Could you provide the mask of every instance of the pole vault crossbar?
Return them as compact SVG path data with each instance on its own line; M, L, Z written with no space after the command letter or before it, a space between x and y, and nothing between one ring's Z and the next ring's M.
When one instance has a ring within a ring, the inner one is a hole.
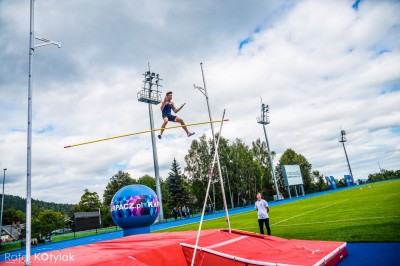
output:
M184 126L188 126L186 127L199 125L206 124L215 123L219 123L225 121L229 121L229 119L224 119L222 120L218 120L202 122L195 123L183 125L174 126L165 128L161 128L150 130L141 131L127 134L116 136L100 139L86 142L75 144L64 146L64 148L69 148L84 145L90 144L98 142L105 141L113 139L131 136L136 135L153 132L154 131L158 131L163 129L167 130L169 129L180 128Z

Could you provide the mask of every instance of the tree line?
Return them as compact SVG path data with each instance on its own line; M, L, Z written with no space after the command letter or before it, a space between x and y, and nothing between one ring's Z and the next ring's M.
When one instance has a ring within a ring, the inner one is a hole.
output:
M31 203L32 223L32 227L33 231L38 232L36 231L50 232L55 227L64 227L68 219L64 218L64 214L69 213L74 206L74 204L69 204L49 202L42 201L40 200L32 199ZM3 225L22 224L26 223L26 199L18 196L10 195L4 195L3 218ZM52 224L54 226L48 226L48 224Z
M221 137L219 147L219 158L228 208L243 206L243 203L253 203L256 199L256 193L260 191L265 199L272 200L276 193L269 160L269 156L265 141L258 139L248 145L240 139L236 139L232 142L225 138ZM184 160L186 165L183 170L175 158L173 159L168 177L160 180L163 210L165 218L172 218L172 208L180 206L188 206L192 213L200 211L203 205L209 178L214 152L213 140L203 135L197 139L193 140ZM115 193L124 186L135 184L143 184L156 191L156 180L148 174L136 179L126 172L119 171L110 178L104 191L101 200L97 192L91 192L86 188L78 204L72 206L63 204L59 205L50 205L46 208L35 206L32 212L32 233L45 233L64 227L73 220L73 213L78 212L96 211L100 209L102 226L114 226L110 213L110 203ZM288 193L284 183L282 169L282 165L299 165L302 176L305 193L309 193L321 191L328 189L324 176L319 170L313 170L311 164L303 155L296 152L292 149L287 149L282 155L276 165L275 170L278 188L281 195L288 198ZM221 187L217 165L215 165L211 185L210 194L206 202L212 205L213 209L222 210L223 206ZM370 175L368 180L375 181L400 177L400 170L396 171L387 171ZM16 219L24 220L23 208L13 212ZM338 179L338 188L346 185L344 179ZM273 150L270 157L275 158L276 154Z
M368 177L367 182L372 182L388 180L393 179L400 178L400 170L388 170L382 169L379 173L369 174Z
M266 200L272 200L276 193L269 160L269 156L265 141L258 139L248 145L240 139L236 139L232 142L221 136L218 150L221 169L224 184L223 185L228 208L243 206L243 202L255 202L257 192L261 192ZM213 140L203 135L198 139L194 139L184 159L186 166L182 170L175 157L172 161L170 171L165 179L160 179L160 184L162 196L163 213L166 218L172 217L172 208L180 206L189 206L192 213L200 211L203 205L207 188L214 151ZM111 177L104 191L102 202L97 193L86 190L81 199L80 203L75 206L72 211L88 211L101 209L103 226L114 224L109 213L109 205L115 193L124 186L135 184L143 184L156 191L156 179L148 175L135 179L126 172L120 171ZM287 189L284 184L282 165L299 165L303 181L305 194L327 190L328 188L323 175L319 170L312 169L312 165L305 156L288 148L282 155L276 165L275 170L278 189L281 195L288 197ZM223 210L223 202L218 168L215 163L210 192L206 202L218 210ZM386 171L385 179L400 177L399 171ZM339 188L347 185L343 178L338 180L337 184ZM274 160L276 153L271 150L271 156ZM376 178L370 175L370 179Z

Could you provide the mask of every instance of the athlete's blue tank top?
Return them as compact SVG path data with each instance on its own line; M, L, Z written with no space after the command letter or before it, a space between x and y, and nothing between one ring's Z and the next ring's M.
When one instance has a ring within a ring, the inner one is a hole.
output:
M165 105L163 110L162 111L163 114L171 114L172 106L174 105L171 103L169 103Z

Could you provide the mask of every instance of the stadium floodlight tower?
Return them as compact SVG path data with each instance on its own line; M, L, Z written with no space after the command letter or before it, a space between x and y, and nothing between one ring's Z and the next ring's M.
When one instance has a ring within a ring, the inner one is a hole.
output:
M269 124L270 122L268 114L269 110L269 106L263 103L261 99L261 116L257 118L257 123L262 124L263 126L266 142L268 152L272 176L274 181L275 188L277 197L276 200L278 200L280 199L280 195L279 190L277 184L272 158L269 144L267 134L266 128L266 124Z
M350 164L347 153L346 151L344 142L348 141L347 140L346 135L345 137L346 133L345 130L341 130L341 138L340 136L339 142L341 142L343 146L348 166L348 169L353 183L354 185L354 180Z
M162 204L162 197L160 185L160 181L158 160L155 135L154 128L154 122L152 106L161 103L161 92L159 91L159 87L163 87L159 83L161 79L158 74L150 71L150 64L149 66L149 70L144 73L144 82L142 90L137 93L137 99L141 102L148 103L149 111L150 122L151 132L151 136L153 152L153 156L154 168L156 183L156 192L158 197L160 210L159 215L159 221L163 221L164 219ZM155 85L156 89L152 89L153 85Z
M30 0L30 25L29 48L29 57L28 90L28 114L27 137L27 188L26 211L26 222L25 226L26 232L26 248L25 265L30 265L31 241L31 169L32 137L32 84L33 62L33 54L36 48L49 45L55 45L61 48L61 43L54 41L41 37L35 36L34 31L34 0ZM36 45L35 40L42 41Z

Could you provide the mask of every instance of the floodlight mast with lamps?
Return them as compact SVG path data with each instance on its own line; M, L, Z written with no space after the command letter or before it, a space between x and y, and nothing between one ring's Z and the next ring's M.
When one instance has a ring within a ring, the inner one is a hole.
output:
M271 171L274 182L275 190L276 190L277 200L281 199L280 198L280 193L277 184L275 172L272 159L269 143L267 135L266 126L266 124L269 124L270 122L268 114L269 110L269 106L264 104L261 99L261 115L258 119L257 117L257 123L262 124L263 126L266 142L268 152L270 163Z
M344 150L346 159L347 160L348 168L353 184L354 184L354 180L351 168L347 154L344 143L345 142L347 141L346 134L345 130L341 130L341 136L339 140L343 145Z
M38 40L42 41L44 43L37 44L33 47L35 48L48 45L57 45L59 49L60 47L61 49L61 42L57 42L55 41L49 40L45 38L37 36L35 36L35 39Z
M27 141L27 189L26 212L26 223L25 227L26 231L26 248L25 265L30 265L31 236L31 161L32 139L32 75L33 69L32 65L33 59L33 53L36 48L48 45L57 45L59 49L62 43L49 40L42 37L36 37L34 34L34 0L30 0L30 26L29 49L29 63L28 86L28 118ZM43 43L35 44L35 39L40 41Z
M226 220L228 227L229 232L231 232L230 222L229 217L226 199L225 195L224 186L221 168L219 158L218 148L215 136L213 124L211 123L211 127L213 139L213 142L216 154L217 163L219 176L220 178L221 189L224 207L226 216ZM208 111L210 122L212 121L212 118L210 108L209 99L206 85L204 73L203 69L203 65L201 62L200 64L202 75L203 83L203 87L195 86L197 85L193 84L194 88L197 89L205 96L207 104ZM213 204L215 209L215 195L214 197L214 201Z
M158 218L160 222L164 220L162 202L162 195L160 185L160 181L158 160L156 142L155 134L154 129L154 122L152 106L161 103L161 94L158 87L163 87L159 83L161 79L158 74L150 71L150 65L148 64L149 70L145 72L144 77L144 82L142 90L137 93L138 101L148 103L150 120L151 134L153 157L154 168L156 184L156 192L158 197L160 210ZM152 87L154 85L156 86L156 90L153 90Z

